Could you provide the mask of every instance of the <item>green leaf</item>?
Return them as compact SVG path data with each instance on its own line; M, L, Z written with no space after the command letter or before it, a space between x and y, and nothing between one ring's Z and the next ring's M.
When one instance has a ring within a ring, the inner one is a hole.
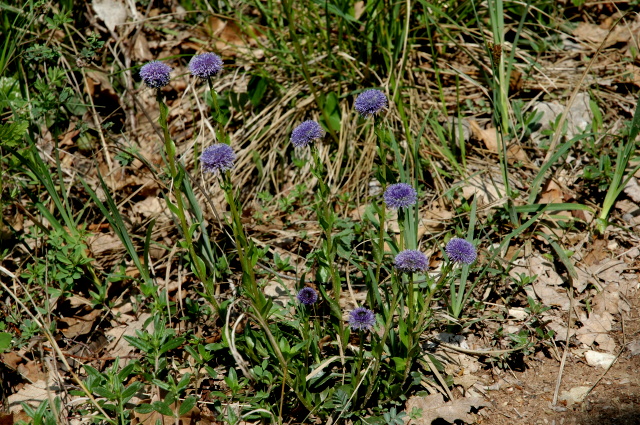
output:
M158 411L156 412L160 413L165 416L173 417L174 415L173 411L170 408L165 402L157 401L152 403L153 410Z
M97 387L92 391L98 395L106 398L109 400L116 400L117 398L115 394L107 389L103 387Z
M179 417L181 417L187 414L195 406L197 399L193 396L188 396L180 406L179 411Z
M144 385L139 381L137 381L128 386L122 393L122 403L125 403L129 401L136 393L142 389Z
M139 338L131 336L124 336L124 339L128 342L134 347L139 349L145 353L147 353L151 352L153 348L151 344Z
M143 414L148 414L154 411L154 409L152 405L148 404L142 404L137 406L133 409L137 412Z
M24 136L27 132L29 125L29 121L17 121L9 123L0 124L0 144L3 146L7 146L13 148L17 148L19 144L23 141Z
M183 344L185 342L185 338L181 337L177 338L173 338L168 342L161 346L159 353L162 354L166 352L176 348Z
M12 334L5 332L0 332L0 352L4 352L6 350L11 346Z
M268 87L268 83L266 79L260 76L253 76L250 80L247 87L248 92L250 96L250 100L253 106L253 107L257 107L261 102Z

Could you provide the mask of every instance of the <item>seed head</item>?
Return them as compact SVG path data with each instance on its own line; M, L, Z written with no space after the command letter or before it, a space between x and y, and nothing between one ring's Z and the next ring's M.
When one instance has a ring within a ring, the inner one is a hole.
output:
M459 238L452 238L446 245L445 251L449 257L449 259L453 262L465 264L472 264L476 260L477 256L477 252L474 246L469 242L463 239Z
M351 311L350 314L349 325L352 330L371 330L375 322L375 316L373 312L364 307L360 307Z
M159 88L165 86L169 83L170 79L169 73L173 70L169 66L162 62L158 61L152 61L142 66L139 73L140 77L147 86L151 88Z
M218 171L225 171L233 168L236 156L233 150L228 144L218 143L206 148L202 153L200 158L202 165L204 171L214 173Z
M193 76L203 79L208 79L220 73L223 67L223 61L219 56L213 53L203 53L192 57L188 66L190 71Z
M324 137L325 133L321 126L317 122L310 120L303 122L295 128L292 132L290 139L292 144L297 148L304 147L311 143L314 140Z
M375 89L370 89L361 93L355 100L355 108L358 113L365 118L376 114L387 106L387 96L382 92Z
M429 265L428 259L425 254L420 251L416 250L404 250L396 255L395 260L395 266L397 270L404 273L419 272L423 272L427 270Z
M404 183L398 183L389 186L384 193L384 200L387 206L394 209L406 208L416 203L417 199L417 192L411 185Z

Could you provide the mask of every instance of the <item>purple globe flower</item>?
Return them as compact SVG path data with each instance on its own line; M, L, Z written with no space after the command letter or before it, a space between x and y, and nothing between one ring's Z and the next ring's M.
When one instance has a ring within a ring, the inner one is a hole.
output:
M233 150L228 144L219 143L208 147L203 151L200 158L202 165L204 171L214 173L218 171L225 171L233 168L236 156Z
M220 73L223 67L223 61L219 56L213 53L203 53L192 57L188 66L192 75L202 79L208 79Z
M311 143L313 140L322 138L325 134L325 132L322 128L317 122L310 120L303 122L295 128L292 132L290 139L292 144L297 148L304 147Z
M297 296L297 300L301 303L307 306L312 305L317 302L318 298L317 292L313 288L309 287L304 287L298 292Z
M374 89L370 89L361 93L355 100L355 108L358 113L365 118L376 114L387 106L387 97L383 92Z
M415 204L417 200L417 192L411 185L404 183L398 183L389 186L384 193L384 200L387 206L394 209L405 208Z
M420 251L416 250L404 250L396 255L395 260L395 267L400 271L406 273L417 272L421 271L423 272L427 270L429 263L428 259L425 254Z
M169 83L170 79L169 75L172 70L173 69L161 61L152 61L142 66L139 73L140 77L147 86L151 88L159 88L165 86Z
M463 239L459 238L452 238L447 244L445 250L451 261L458 263L467 264L471 264L476 260L477 256L477 252L474 246L469 242Z
M364 307L358 307L350 312L349 325L352 330L371 330L375 322L375 316L373 312Z

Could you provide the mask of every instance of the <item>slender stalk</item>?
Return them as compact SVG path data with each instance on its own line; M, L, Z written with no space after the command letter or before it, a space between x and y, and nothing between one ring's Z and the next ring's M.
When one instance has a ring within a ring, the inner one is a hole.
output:
M169 172L173 182L171 187L176 203L176 209L170 208L178 217L179 222L192 263L194 271L199 279L203 282L207 282L207 277L203 262L196 253L186 216L183 197L181 189L183 176L181 171L176 165L176 147L169 133L168 124L167 120L169 111L168 107L165 103L160 89L156 89L156 99L159 105L160 112L159 123L163 131L165 152L169 167ZM216 311L219 311L219 305L213 296L209 301L211 301Z
M294 46L298 60L302 70L303 76L322 114L324 120L327 125L328 131L335 143L339 143L338 137L334 130L331 126L328 112L325 110L322 95L318 93L311 78L305 58L303 54L301 46L297 36L295 25L295 20L292 9L292 0L283 0L282 4L288 23L290 36Z

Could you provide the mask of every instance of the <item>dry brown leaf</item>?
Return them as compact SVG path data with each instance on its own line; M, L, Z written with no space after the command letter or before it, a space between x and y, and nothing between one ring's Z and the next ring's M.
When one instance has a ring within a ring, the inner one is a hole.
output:
M466 423L471 423L476 420L473 415L469 413L473 408L480 408L490 405L480 397L473 397L454 400L445 403L442 395L438 393L424 397L413 396L408 399L405 410L410 413L415 409L421 409L421 416L416 419L408 419L407 425L430 425L435 420L439 418L443 419L448 422L453 423L458 419Z
M35 382L27 384L14 394L10 395L7 399L10 412L17 412L22 410L21 403L26 403L34 407L40 406L41 402L48 399L48 393L51 392L55 395L57 395L59 388L47 387L45 380L39 380Z
M529 262L530 271L530 275L538 275L538 280L542 280L546 284L556 286L561 285L563 282L562 278L559 275L555 270L554 266L547 260L539 254L535 254L530 257Z
M136 336L136 330L142 330L145 321L150 317L150 313L142 313L137 320L133 319L129 320L126 325L115 326L105 333L105 336L112 337L111 342L106 348L106 351L113 357L119 356L121 357L129 355L135 348L128 343L122 336ZM153 326L154 328L153 322L150 322L146 329L150 334L154 332ZM120 366L124 366L126 363L125 359L120 358ZM120 319L126 320L126 316L123 314ZM116 307L112 310L116 311Z
M545 306L558 306L564 311L568 311L570 303L569 297L564 289L551 286L543 280L537 279L532 284L534 291L537 296Z
M595 343L597 343L599 348L604 351L611 352L615 351L616 347L615 341L609 336L614 320L613 316L606 311L601 314L597 314L593 312L588 318L585 313L581 313L580 320L583 325L581 328L576 331L576 338L586 345L591 346Z
M502 199L506 202L507 199L501 195L505 193L505 187L501 180L501 177L496 176L494 177L486 173L481 175L476 175L466 180L466 184L462 188L462 194L467 199L474 195L477 196L479 206L490 204Z
M488 150L496 154L499 154L499 146L497 136L497 130L493 128L482 129L476 121L471 119L472 120L468 120L471 131L474 138L483 142ZM512 144L507 147L507 154L509 162L517 161L529 163L529 158L521 147L517 144Z
M131 54L132 58L140 62L150 61L156 58L155 57L149 48L149 44L147 38L143 32L137 33Z
M564 197L562 188L552 179L544 186L539 198L538 203L543 204L560 203L564 202Z
M627 184L624 189L624 193L631 199L636 203L640 204L640 185L635 177L632 177Z
M425 233L430 232L441 231L448 220L452 219L455 214L453 211L440 209L434 206L433 208L421 212L421 219L418 228L418 240L420 240Z
M125 23L128 17L128 10L126 6L123 2L116 0L92 0L92 6L96 14L105 24L110 31L115 32L116 26Z
M605 288L594 296L592 300L593 313L600 314L607 312L613 315L619 314L622 312L628 312L630 308L629 304L624 299L620 297L620 286L618 282L610 282Z
M572 34L579 39L593 44L596 49L606 40L603 47L609 47L615 44L622 43L627 43L640 36L640 17L636 17L635 21L620 24L611 30L609 28L594 24L585 22L579 23Z
M119 238L112 233L100 233L90 236L87 242L88 247L92 254L93 258L99 258L108 252L117 251L122 249L122 243Z
M133 213L141 216L145 218L154 217L162 213L166 209L166 204L157 197L155 196L150 196L143 199L143 200L132 205L131 209Z
M77 317L64 317L59 319L59 321L64 323L68 326L66 328L58 327L65 337L73 339L78 336L88 334L91 330L96 319L101 314L101 310L95 309L85 316Z

